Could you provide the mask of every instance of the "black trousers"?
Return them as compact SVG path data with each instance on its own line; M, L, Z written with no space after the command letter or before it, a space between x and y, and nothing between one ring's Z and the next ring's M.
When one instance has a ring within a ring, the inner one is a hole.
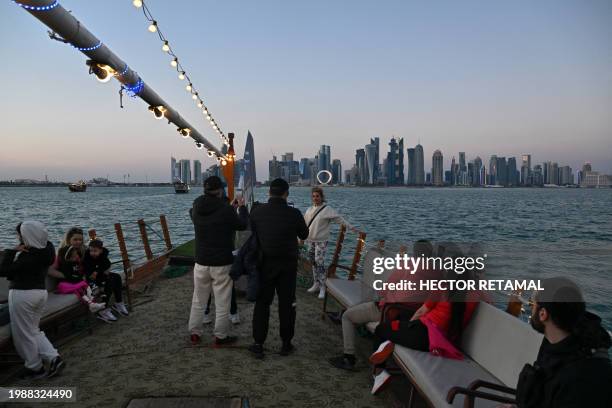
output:
M107 275L101 272L97 274L95 282L97 286L104 288L104 294L106 298L106 303L108 303L112 294L115 296L115 302L122 303L122 282L121 278L118 274L114 273L110 273Z
M408 317L400 317L400 320L394 321L386 321L379 324L375 330L375 334L381 342L389 340L396 344L419 351L429 351L429 339L427 327L419 320L410 321Z
M253 337L256 344L264 344L268 333L269 326L270 308L276 292L278 297L278 311L280 326L280 337L284 343L289 343L294 336L296 313L295 303L296 301L296 288L297 262L289 262L285 261L270 261L264 262L262 269L262 278L254 309L253 320Z
M232 282L231 302L230 309L230 314L234 315L238 312L237 307L236 297L236 293L235 289L234 282ZM205 313L208 314L210 313L210 309L212 297L212 291L209 296L206 308Z

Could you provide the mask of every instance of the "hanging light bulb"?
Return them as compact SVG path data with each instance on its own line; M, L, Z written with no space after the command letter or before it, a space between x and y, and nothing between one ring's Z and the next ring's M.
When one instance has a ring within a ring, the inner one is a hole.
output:
M186 128L178 128L177 130L184 138L188 138L190 136L191 130L192 129Z
M108 82L116 72L113 68L105 64L98 63L92 60L88 60L86 63L90 68L90 75L91 73L95 74L96 78L99 82L104 83Z
M213 129L217 130L218 129L217 125L213 125Z
M214 151L209 149L207 152L208 157L212 158L214 155Z
M190 83L184 88L188 91L191 91L192 89L192 84Z
M178 63L178 59L176 57L171 61L170 65L173 67L177 67Z
M138 8L142 7L143 3L142 4L142 0L133 0L133 3L134 7Z
M199 142L194 143L196 144L196 148L199 150L203 149L203 144Z
M221 165L224 166L228 165L227 164L227 160L226 159L222 159L221 161Z
M204 107L203 113L206 115L208 115L208 111L206 107Z
M152 112L153 113L155 118L159 120L163 118L167 109L163 106L149 106L148 110Z
M167 52L169 52L170 51L169 42L166 40L162 46L162 51Z
M183 71L181 71L178 76L178 77L180 80L184 80L185 78L185 72Z
M208 116L207 114L206 119L210 121L211 120L211 116L209 114Z
M203 105L202 101L198 101L197 105L200 109Z
M197 94L198 96L197 92L192 95L192 99L195 100L197 99Z
M157 31L157 23L154 19L150 25L149 24L148 30L152 33L158 32Z

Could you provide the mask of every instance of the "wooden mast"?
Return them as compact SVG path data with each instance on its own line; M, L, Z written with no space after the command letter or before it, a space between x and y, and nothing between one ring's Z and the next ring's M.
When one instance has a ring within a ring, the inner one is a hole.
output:
M227 183L227 194L231 203L234 199L234 171L235 161L234 138L234 133L228 133L229 145L226 157L226 165L222 167L223 174L225 179Z

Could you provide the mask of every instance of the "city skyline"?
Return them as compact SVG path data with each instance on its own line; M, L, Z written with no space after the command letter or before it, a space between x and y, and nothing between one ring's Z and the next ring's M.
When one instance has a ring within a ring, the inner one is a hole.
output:
M578 169L587 160L604 173L612 173L612 100L609 92L612 82L612 62L608 57L612 26L612 3L598 0L585 2L560 1L550 5L523 1L495 4L484 2L442 5L390 2L383 7L365 2L287 4L275 1L256 5L246 2L208 4L200 2L156 2L151 5L164 19L164 27L201 85L207 103L226 132L235 132L238 158L249 128L255 137L255 156L261 159L293 151L297 157L312 157L311 146L332 145L346 171L363 139L404 139L405 146L424 145L425 169L431 168L432 151L466 152L469 157L487 158L491 151L505 158L530 153L537 163L556 161ZM103 85L88 75L84 56L64 44L49 40L44 27L9 1L1 3L0 50L10 63L3 65L0 84L8 97L0 101L0 111L6 120L0 122L0 179L31 178L72 180L110 175L115 181L130 173L133 180L167 181L167 155L201 160L204 169L213 163L162 121L154 121L142 102L125 97L120 109L115 80ZM130 3L86 3L67 0L62 4L76 12L85 24L120 55L209 139L216 140L169 66L167 57ZM238 30L227 33L224 21L250 28L248 37ZM256 162L260 181L267 178L267 159ZM51 75L41 75L41 61L54 68ZM203 16L224 16L200 24ZM452 156L444 154L444 167L448 169Z

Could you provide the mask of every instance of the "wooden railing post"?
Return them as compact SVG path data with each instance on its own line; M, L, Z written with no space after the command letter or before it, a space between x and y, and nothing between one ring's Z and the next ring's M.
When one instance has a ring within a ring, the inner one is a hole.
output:
M332 261L328 269L327 276L334 278L339 260L339 257L342 250L343 242L345 238L346 227L343 223L340 228L340 229L336 243L335 250L333 256Z
M172 249L172 246L171 239L168 227L166 216L162 214L161 216L160 214L160 222L166 247L168 251Z
M126 285L126 289L128 304L131 310L132 302L129 285L131 269L131 265L128 254L124 236L123 233L122 228L120 223L115 223L114 227L117 238L119 248L121 255L122 261L125 277Z
M145 221L143 219L139 219L138 222L141 238L144 248L145 253L147 260L151 260L153 259L153 255L148 238Z
M357 269L365 243L366 233L360 231L357 244L351 267L349 272L348 279L350 280L354 280L356 275Z

